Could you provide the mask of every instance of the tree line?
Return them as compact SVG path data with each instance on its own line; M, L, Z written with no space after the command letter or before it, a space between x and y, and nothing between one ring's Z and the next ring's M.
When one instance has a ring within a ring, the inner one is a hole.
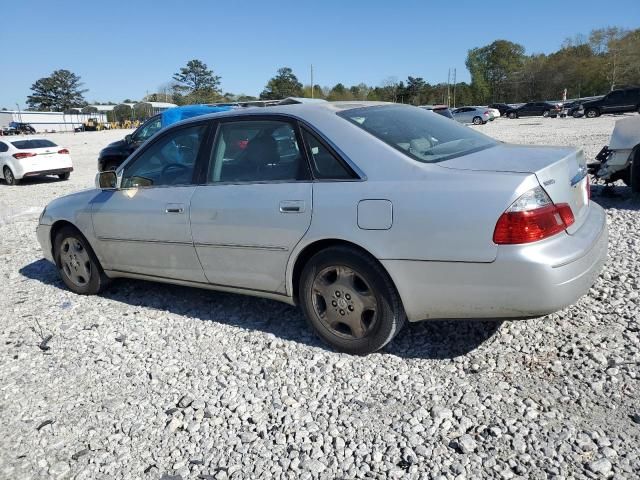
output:
M220 77L201 60L195 59L189 61L155 92L144 97L142 101L164 101L179 105L278 99L289 97L312 97L330 100L364 100L397 102L417 105L444 103L459 105L479 105L494 102L516 103L537 100L560 99L565 88L568 98L601 95L617 87L640 84L640 29L626 30L614 26L593 30L587 35L579 35L565 40L557 51L549 54L527 54L524 46L507 40L497 40L488 45L469 49L465 63L471 77L471 82L444 83L430 84L421 77L410 76L405 80L389 77L376 87L364 83L348 86L340 82L333 86L303 85L290 67L282 67L267 82L259 97L222 91ZM28 109L42 111L66 111L72 108L87 108L81 77L67 70L56 70L49 76L38 80L30 87L33 93L27 97Z

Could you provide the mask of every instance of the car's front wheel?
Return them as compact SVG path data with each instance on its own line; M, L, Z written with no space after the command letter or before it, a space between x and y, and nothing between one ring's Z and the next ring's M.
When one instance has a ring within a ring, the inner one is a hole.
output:
M365 253L351 247L333 247L322 251L313 256L306 265L302 273L299 286L300 304L309 323L320 337L337 350L353 354L365 354L377 351L390 342L403 327L406 321L406 316L399 296L390 278L377 261Z
M20 182L15 177L12 171L9 167L5 166L3 170L3 173L5 181L8 185L13 186L18 184Z
M517 118L517 116L515 112L509 112L507 115L509 119L513 119Z
M59 179L64 181L69 180L70 176L70 172L64 172L66 173L58 174Z
M599 116L599 112L597 109L593 108L589 109L588 108L585 112L585 116L588 118L595 118Z
M66 286L75 293L86 295L97 294L108 284L109 280L104 273L90 245L81 233L73 227L64 227L55 235L54 248L54 257L61 277Z

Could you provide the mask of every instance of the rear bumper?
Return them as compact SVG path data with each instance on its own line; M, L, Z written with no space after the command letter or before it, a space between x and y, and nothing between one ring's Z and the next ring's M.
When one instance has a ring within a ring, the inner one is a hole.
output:
M22 178L32 177L33 176L52 175L56 175L73 172L73 167L68 167L66 168L61 168L44 170L34 171L30 171L22 173Z
M396 284L410 322L432 318L517 318L546 315L572 304L588 291L599 274L606 260L608 245L608 234L604 209L591 202L587 219L578 231L571 235L563 233L543 241L525 245L499 246L496 261L489 263L438 262L399 260L382 260L383 264Z

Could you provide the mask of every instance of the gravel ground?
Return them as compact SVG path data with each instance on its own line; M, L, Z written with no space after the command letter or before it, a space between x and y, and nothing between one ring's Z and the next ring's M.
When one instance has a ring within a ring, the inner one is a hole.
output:
M534 479L606 478L631 479L640 477L640 298L640 202L630 199L628 189L618 186L619 197L602 197L596 186L593 199L607 207L610 230L610 260L590 293L570 308L541 319L498 323L465 320L411 324L385 351L362 358L329 352L308 330L298 309L261 299L134 281L120 281L100 297L80 297L65 289L52 266L43 259L34 231L41 208L55 197L92 185L98 149L127 132L107 132L49 135L71 150L76 169L68 182L34 180L12 189L0 183L0 413L0 478L155 479L325 478ZM581 146L591 159L608 140L615 118L499 120L477 128L504 141Z

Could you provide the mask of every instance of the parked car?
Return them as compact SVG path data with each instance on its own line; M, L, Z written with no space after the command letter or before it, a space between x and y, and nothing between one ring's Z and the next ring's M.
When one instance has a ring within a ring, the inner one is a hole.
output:
M495 118L499 118L501 115L499 109L494 108L486 106L488 107L486 107L481 106L477 108L482 108L486 109L489 113L491 117L490 121L491 120L492 122Z
M12 130L12 134L18 135L25 134L35 134L36 132L35 128L31 125L27 123L19 122L10 122L8 127Z
M487 109L478 107L469 106L467 107L461 107L453 110L452 113L455 120L462 123L478 125L485 124L493 118Z
M450 119L454 119L450 108L446 105L425 105L420 107L421 108L428 110L430 110L443 116Z
M608 145L604 146L596 157L596 162L588 164L589 172L597 178L603 180L608 184L620 180L630 187L633 193L640 193L640 117L635 116L617 120Z
M68 149L59 146L49 139L29 137L30 138L4 139L0 140L0 174L8 185L16 185L22 178L47 175L56 175L62 180L70 179L70 174L73 170L72 162Z
M555 117L560 113L561 109L559 105L548 102L530 102L518 107L507 110L506 115L508 118L512 119L529 116Z
M497 109L499 111L500 115L500 116L504 116L509 109L513 108L509 105L504 103L493 103L488 105L489 108Z
M607 229L604 209L589 200L585 163L581 149L508 145L420 108L405 105L350 101L247 109L199 117L167 127L128 158L118 170L98 173L95 188L56 199L45 207L36 232L46 258L54 263L67 287L78 294L97 294L114 278L128 277L249 294L299 305L317 334L337 350L359 354L380 350L410 321L438 318L509 318L545 315L573 303L589 289L607 257Z
M143 143L162 128L161 121L161 115L158 114L150 118L136 129L133 133L126 135L124 139L112 143L100 151L98 159L98 171L114 170L132 153Z
M588 118L594 118L607 113L615 113L636 112L640 113L640 87L629 88L614 90L610 92L599 100L588 101L583 103L584 115Z
M576 100L572 101L563 103L561 112L560 116L571 116L575 118L579 118L584 116L584 110L581 104L586 100Z

